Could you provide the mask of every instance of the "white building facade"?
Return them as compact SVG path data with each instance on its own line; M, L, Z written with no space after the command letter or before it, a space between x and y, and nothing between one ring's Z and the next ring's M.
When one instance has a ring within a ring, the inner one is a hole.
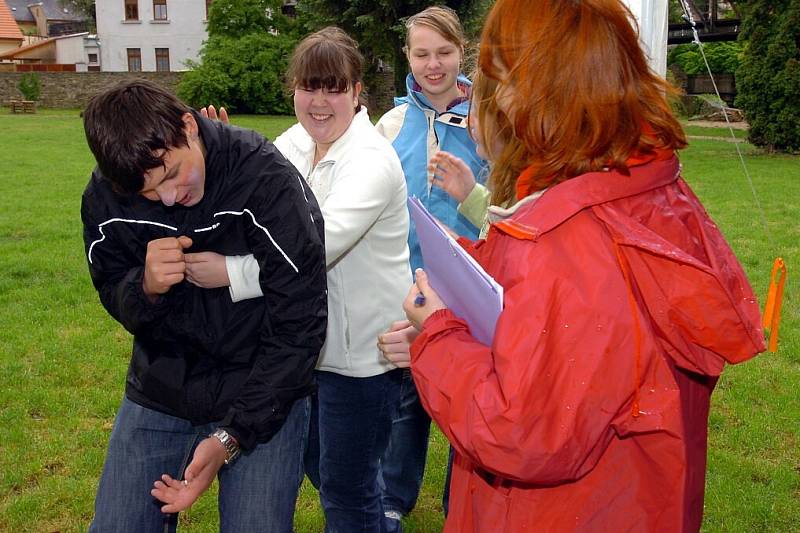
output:
M210 2L203 0L96 0L97 33L100 43L102 71L177 71L186 69L186 60L198 61L200 48L207 37L207 6Z
M79 34L55 37L56 51L55 63L60 64L76 64L76 71L99 70L100 52L96 36L85 32Z

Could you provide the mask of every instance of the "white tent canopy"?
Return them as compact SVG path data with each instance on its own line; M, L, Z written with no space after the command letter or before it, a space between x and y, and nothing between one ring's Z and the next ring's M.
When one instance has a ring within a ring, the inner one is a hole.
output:
M667 36L668 30L668 0L623 0L639 22L639 31L640 41L649 61L651 69L662 76L666 75Z

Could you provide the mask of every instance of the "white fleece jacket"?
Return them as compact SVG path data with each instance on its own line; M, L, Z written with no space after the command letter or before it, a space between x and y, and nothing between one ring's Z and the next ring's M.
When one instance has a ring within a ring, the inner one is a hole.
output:
M352 377L369 377L391 370L394 366L383 358L377 347L377 336L388 328L392 322L404 318L402 303L412 281L408 258L407 240L409 221L406 203L406 183L400 162L392 145L376 131L369 119L364 108L354 118L349 128L330 148L324 158L312 169L315 146L313 140L298 122L275 140L275 145L307 180L319 203L324 219L328 290L328 318L327 337L317 368ZM232 297L236 300L260 296L261 292L258 282L258 266L251 256L227 258Z

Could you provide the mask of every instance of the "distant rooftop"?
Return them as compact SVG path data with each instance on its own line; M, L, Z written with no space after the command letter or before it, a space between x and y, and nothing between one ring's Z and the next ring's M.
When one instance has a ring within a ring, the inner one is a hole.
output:
M23 36L17 24L14 19L11 11L4 0L0 0L0 39L17 39L22 42Z
M59 21L77 21L84 20L84 16L74 13L69 9L62 6L59 0L42 0L38 1L24 0L5 0L17 22L23 22L34 23L35 20L28 7L34 5L42 5L46 16L48 20Z

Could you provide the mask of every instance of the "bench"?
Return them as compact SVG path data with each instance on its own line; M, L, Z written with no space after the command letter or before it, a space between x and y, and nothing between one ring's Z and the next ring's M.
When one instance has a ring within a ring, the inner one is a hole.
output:
M36 113L36 106L35 101L23 100L11 100L10 103L11 113Z

